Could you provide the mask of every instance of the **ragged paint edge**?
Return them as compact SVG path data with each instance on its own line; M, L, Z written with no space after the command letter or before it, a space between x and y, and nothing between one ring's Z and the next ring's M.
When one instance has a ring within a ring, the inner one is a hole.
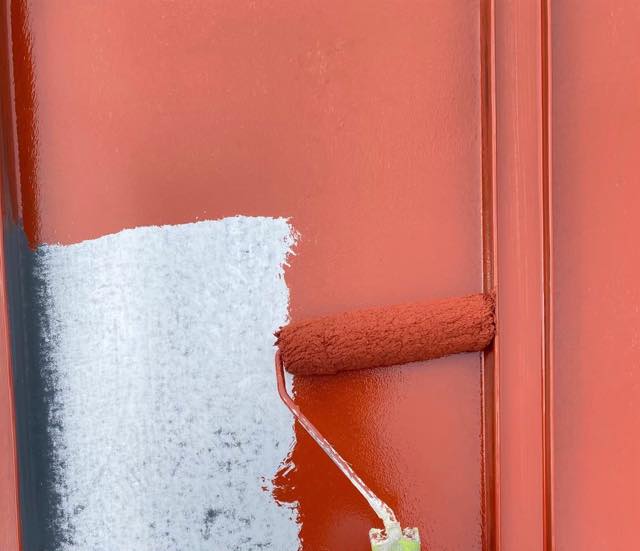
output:
M137 296L128 296L126 290L118 283L130 268L134 272L133 279L126 280L131 284L140 283L136 278L153 278L153 269L168 270L173 269L180 273L181 268L176 257L176 266L167 266L167 247L179 258L181 249L190 246L195 234L211 232L225 228L224 232L216 237L230 244L229 239L242 238L242 232L252 228L260 234L268 226L272 226L273 233L271 245L277 244L279 249L267 251L267 261L273 264L270 274L271 283L276 286L268 292L272 300L280 287L281 295L277 299L279 309L277 317L268 334L272 344L272 334L278 325L287 322L289 297L284 282L284 267L299 237L287 219L252 218L240 216L211 222L199 222L177 226L156 226L131 229L72 245L43 245L36 252L36 275L40 282L39 290L44 314L40 320L43 327L44 339L43 344L48 348L50 384L49 390L54 397L50 415L49 424L54 446L55 475L65 518L61 544L62 549L74 550L90 544L96 545L96 541L88 542L92 537L87 529L79 539L77 517L88 516L82 508L78 509L77 489L69 487L69 471L74 468L82 470L82 466L75 465L71 447L79 442L70 442L69 429L74 426L79 435L86 440L88 429L80 422L78 426L73 425L77 422L67 411L69 407L60 397L69 398L74 386L84 376L82 372L74 373L81 378L70 382L64 378L70 374L65 369L65 363L83 356L87 351L69 350L69 346L83 346L83 342L74 344L75 334L88 320L80 314L78 320L69 320L78 312L69 309L82 304L82 300L92 300L96 297L86 295L74 306L72 301L78 299L78 285L94 291L106 286L108 290L124 293L127 300L136 300ZM274 549L297 549L297 524L290 514L287 518L295 525L293 531L279 527L273 531L273 537L281 539L271 542L253 542L262 545L275 545ZM216 281L208 281L208 270L199 269L200 280L195 282L202 287L200 291L216 287ZM184 546L186 537L183 533L179 547L173 547L165 541L154 541L154 549L176 549ZM205 515L204 524L209 518L209 527L222 514L216 508L209 508ZM102 272L85 277L91 267L109 272L105 281L96 281ZM149 241L155 241L156 252L145 260L145 253L149 247ZM249 316L254 316L263 308L265 303L261 299ZM229 266L230 270L225 276L232 279L238 275L236 267ZM293 445L292 421L288 419L290 436L288 449ZM202 250L189 260L196 263L204 261L201 257ZM141 266L139 270L131 262L150 262L152 266ZM271 379L272 346L268 353L269 375ZM103 256L93 263L86 258L96 253ZM127 253L126 249L132 242L146 242L142 248L138 243ZM220 302L229 294L223 289L218 289ZM238 541L217 542L226 546L236 546ZM262 483L270 478L268 472L262 475ZM82 409L82 401L77 401L73 407ZM103 537L112 529L103 527ZM251 549L250 543L243 541L244 548ZM73 367L70 363L66 368L69 372L73 372ZM206 538L207 533L201 532L203 539L210 539L211 534ZM150 533L156 529L148 526L146 531ZM251 249L251 241L243 244ZM129 534L129 538L136 539L136 534ZM112 466L107 464L103 469L109 470ZM139 530L138 537L142 538L141 533L145 530ZM193 540L192 545L203 543ZM177 237L179 242L169 243ZM280 409L281 405L277 402L274 406ZM109 533L109 539L113 540L114 535ZM217 236L207 235L208 240ZM174 306L179 309L180 300ZM259 390L265 392L262 383ZM273 400L278 400L274 391ZM255 250L249 257L255 257ZM144 385L138 390L144 392ZM224 345L231 344L226 339ZM271 491L270 484L265 485ZM285 542L282 537L289 538ZM243 261L242 256L237 260ZM256 290L251 288L250 293Z
M253 220L274 221L287 224L289 231L288 235L283 239L289 246L286 257L282 264L284 266L290 267L288 260L289 256L297 256L295 248L302 240L302 236L298 230L293 226L293 217L283 217L251 216L239 214L219 219L207 220L200 220L196 216L196 221L173 224L154 224L124 228L118 231L104 234L94 238L84 239L74 243L63 243L59 241L51 242L43 242L38 245L37 250L63 248L81 245L84 243L95 243L118 236L125 235L132 232L137 232L145 230L164 230L170 228L182 227L186 228L203 224L214 224L222 221L239 220Z

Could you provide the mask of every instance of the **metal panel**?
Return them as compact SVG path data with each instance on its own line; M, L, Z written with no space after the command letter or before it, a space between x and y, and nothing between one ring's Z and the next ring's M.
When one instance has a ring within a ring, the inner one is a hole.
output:
M12 198L30 243L71 243L138 225L175 223L240 214L289 215L303 237L287 276L293 318L374 304L383 304L478 291L482 284L483 145L481 103L481 16L479 3L440 2L339 3L285 2L277 5L233 2L160 4L149 10L147 3L14 3L12 16L19 166ZM468 355L373 375L349 374L313 385L298 380L295 392L308 414L407 523L420 526L431 549L480 549L487 537L483 509L483 399L479 355ZM295 468L280 478L279 498L298 500L305 549L336 549L353 540L355 549L366 549L366 531L375 520L361 500L303 433L291 457Z
M499 468L497 472L499 529L498 546L504 550L539 550L543 548L545 495L544 476L544 382L545 362L544 261L543 252L545 195L545 168L543 162L543 129L542 24L540 6L533 2L499 2L496 7L496 242L499 334L495 344L499 395L498 416Z
M640 33L640 5L633 1L556 1L552 15L554 171L554 317L555 386L554 391L556 541L558 550L636 550L640 545L640 439L640 398L639 345L640 259L636 242L640 227L640 169L638 147L640 136Z

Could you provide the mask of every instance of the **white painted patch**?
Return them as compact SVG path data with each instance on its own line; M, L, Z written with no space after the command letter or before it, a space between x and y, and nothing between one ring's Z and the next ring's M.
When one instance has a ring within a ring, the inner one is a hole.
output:
M66 540L61 551L98 551L297 550L299 544L295 510L277 504L265 489L293 442L293 422L275 392L273 332L287 320L288 294L282 270L294 241L291 228L285 219L239 217L175 226L138 228L69 246L42 246L36 253L36 273L40 280L46 357L45 374L53 392L50 425L53 431L55 488L60 498L60 527Z

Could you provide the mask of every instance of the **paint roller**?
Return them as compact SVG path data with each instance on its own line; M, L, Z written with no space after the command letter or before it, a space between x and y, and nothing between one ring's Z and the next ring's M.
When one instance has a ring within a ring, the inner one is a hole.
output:
M292 323L281 328L277 333L276 371L279 395L303 427L363 496L383 523L384 529L371 528L369 535L372 551L420 551L420 536L417 528L402 528L394 513L365 483L305 416L287 391L284 370L298 376L327 376L347 371L386 367L437 358L458 353L483 351L492 341L495 333L495 293L489 293L450 298L424 303L408 304L359 310Z

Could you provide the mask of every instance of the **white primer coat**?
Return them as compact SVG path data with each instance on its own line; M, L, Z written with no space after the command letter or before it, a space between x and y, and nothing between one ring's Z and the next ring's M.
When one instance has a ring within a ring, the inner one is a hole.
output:
M68 246L44 245L36 251L36 276L40 281L45 375L53 393L49 426L52 430L55 490L60 500L59 527L66 541L60 551L168 551L297 550L299 546L295 508L277 504L269 492L270 480L293 443L293 420L278 397L274 375L274 331L287 320L288 291L283 278L283 268L296 238L286 219L238 217L174 226L138 228Z

